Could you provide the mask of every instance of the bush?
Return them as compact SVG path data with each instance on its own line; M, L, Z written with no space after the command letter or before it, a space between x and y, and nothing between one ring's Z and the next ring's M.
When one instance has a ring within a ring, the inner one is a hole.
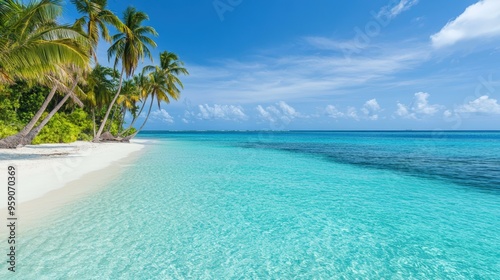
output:
M4 126L9 123L19 123L16 111L20 111L18 109L20 106L19 98L20 94L18 94L9 87L1 86L0 84L0 121L3 121Z
M48 123L42 130L38 136L34 139L33 144L50 143L68 143L80 140L85 140L87 141L92 139L92 122L87 117L87 113L80 109L76 109L72 114L56 113Z
M69 121L74 124L78 126L81 130L80 135L79 133L78 140L80 140L89 141L93 139L93 123L89 116L86 112L79 108L75 110L74 111L74 112L68 115L67 116Z
M19 130L19 128L15 126L9 125L2 121L0 121L0 139L16 134Z

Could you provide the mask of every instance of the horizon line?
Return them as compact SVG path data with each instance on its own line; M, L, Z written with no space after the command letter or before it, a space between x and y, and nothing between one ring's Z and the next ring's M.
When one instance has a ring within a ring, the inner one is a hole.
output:
M448 130L444 129L424 130L416 130L410 129L402 130L404 129L398 130L379 130L373 129L375 130L144 130L138 133L151 132L500 132L500 130Z

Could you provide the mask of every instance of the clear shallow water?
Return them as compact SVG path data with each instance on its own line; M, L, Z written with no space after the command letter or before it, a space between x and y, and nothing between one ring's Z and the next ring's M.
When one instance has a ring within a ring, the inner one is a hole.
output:
M20 234L18 279L239 279L244 278L279 279L350 279L354 278L437 279L499 279L500 272L500 133L484 132L457 132L438 134L428 132L309 132L303 133L190 133L142 134L141 138L158 140L141 159L118 180L103 190L68 206L58 215L48 218L38 231ZM9 275L3 261L0 268L0 280Z

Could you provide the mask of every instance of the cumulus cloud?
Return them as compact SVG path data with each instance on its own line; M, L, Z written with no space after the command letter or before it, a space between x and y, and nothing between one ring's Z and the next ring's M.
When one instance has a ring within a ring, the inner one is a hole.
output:
M228 105L224 105L214 104L212 107L207 104L202 105L198 105L198 109L201 112L197 114L197 118L207 120L214 120L218 119L239 121L248 119L248 117L245 113L243 108L240 106Z
M401 117L406 117L410 116L410 112L407 106L400 103L397 103L397 107L396 115L400 116Z
M344 113L340 112L334 105L327 105L324 111L325 115L331 118L339 118L344 117Z
M410 106L405 105L398 102L397 105L396 115L402 117L407 118L418 119L427 116L431 116L435 114L444 107L436 104L433 105L429 103L428 99L430 95L424 92L415 93L413 104Z
M433 115L439 111L441 107L440 105L430 105L428 101L428 99L430 95L428 93L422 92L417 92L419 93L415 93L415 102L413 107L412 108L415 113L425 115Z
M461 113L468 113L489 114L500 114L500 106L496 99L489 98L488 96L484 95L475 100L469 102L463 105L458 107L454 112Z
M259 117L264 120L273 123L281 122L288 125L291 121L296 118L305 117L305 116L296 111L297 110L282 100L274 105L268 106L265 108L261 105L257 105L256 109L259 114Z
M377 120L379 117L379 112L383 111L382 110L376 99L371 99L365 103L361 109L361 110L365 116L367 118L371 120Z
M483 38L489 38L497 36L500 36L500 1L496 0L482 0L470 6L460 15L455 19L449 22L437 33L431 36L432 43L435 48L439 48L453 45L460 41Z
M299 115L294 108L289 105L283 101L279 101L278 104L280 108L285 115L292 116L299 116Z
M327 105L323 111L325 116L332 118L344 118L358 120L362 119L377 120L379 119L379 113L383 111L383 110L378 103L376 99L371 99L364 103L364 105L360 108L361 114L357 112L359 111L354 107L350 106L346 108L345 112L343 112L333 105Z
M359 120L359 115L358 117L357 109L353 107L348 107L347 110L346 115L345 113L346 117L351 118L357 120Z
M170 123L170 124L174 123L174 119L166 110L162 109L160 110L158 110L151 113L151 117L152 119L161 121L165 123Z

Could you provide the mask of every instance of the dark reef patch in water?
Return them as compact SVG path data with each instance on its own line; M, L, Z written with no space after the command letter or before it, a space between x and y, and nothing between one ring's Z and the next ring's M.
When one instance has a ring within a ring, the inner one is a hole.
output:
M409 175L436 179L447 180L459 185L478 188L492 192L500 192L500 157L444 156L424 147L392 150L375 145L328 143L265 143L247 142L238 146L247 148L270 149L286 151L295 153L315 155L336 163L351 164L364 167L402 172Z

